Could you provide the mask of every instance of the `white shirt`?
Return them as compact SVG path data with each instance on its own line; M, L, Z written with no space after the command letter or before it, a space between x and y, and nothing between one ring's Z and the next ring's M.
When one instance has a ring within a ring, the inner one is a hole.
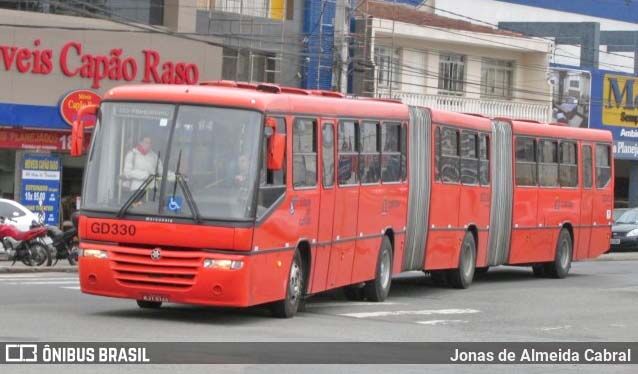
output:
M133 190L135 190L140 187L148 176L153 174L157 171L160 176L163 172L163 167L160 159L158 163L158 157L156 153L152 151L147 152L146 155L142 154L137 148L134 148L125 155L124 166L124 170L122 174L125 179L123 186Z

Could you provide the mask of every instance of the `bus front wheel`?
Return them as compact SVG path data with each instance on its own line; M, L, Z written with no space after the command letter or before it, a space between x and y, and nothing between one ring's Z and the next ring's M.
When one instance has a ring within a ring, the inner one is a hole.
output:
M473 234L468 231L466 233L461 246L459 257L459 265L457 269L452 269L448 271L448 282L455 288L464 289L469 287L474 277L476 262L476 246Z
M299 250L296 250L292 260L287 283L285 299L276 302L271 305L271 310L273 315L278 318L290 318L294 316L300 308L301 300L303 296L304 284L305 277L304 272L304 268Z
M376 278L366 283L363 290L367 300L375 302L383 302L388 296L391 284L392 252L392 246L388 237L384 236L382 240L381 247L379 253L376 270Z

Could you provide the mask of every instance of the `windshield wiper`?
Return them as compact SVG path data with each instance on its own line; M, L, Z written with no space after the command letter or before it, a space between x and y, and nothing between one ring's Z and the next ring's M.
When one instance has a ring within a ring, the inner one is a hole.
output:
M184 193L184 196L188 204L192 214L193 218L196 223L201 223L201 216L197 206L195 202L189 187L184 177L180 172L181 161L182 155L182 149L180 149L178 157L177 165L175 175L175 179L173 187L173 192L172 196L175 197L177 187L178 183Z
M158 152L155 168L155 173L148 176L144 181L126 201L122 206L118 212L116 217L121 219L128 210L132 204L140 198L144 193L149 184L154 180L159 177L158 171L160 156L161 158L161 152ZM157 180L155 183L154 189L153 202L155 199L156 190L157 184Z

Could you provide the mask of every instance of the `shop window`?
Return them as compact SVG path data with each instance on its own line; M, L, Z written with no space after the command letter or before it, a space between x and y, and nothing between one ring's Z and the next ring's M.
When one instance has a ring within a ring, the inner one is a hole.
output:
M316 134L316 121L313 119L305 119L301 118L296 120L293 129L293 187L311 187L316 185L317 175L317 157Z
M354 121L342 121L339 126L338 137L338 148L339 152L338 161L338 181L339 185L353 185L358 184L359 179L358 178L358 160L358 124Z
M536 144L536 140L532 138L518 137L516 140L516 186L537 186Z
M611 170L610 157L611 149L609 145L596 144L596 184L597 188L604 188L608 186L611 178Z
M582 150L583 179L583 188L591 188L593 184L592 163L592 147L589 145L583 145Z
M559 177L559 182L562 187L576 187L578 184L578 170L576 150L576 143L572 142L560 142Z
M401 132L402 128L400 123L383 123L382 128L381 141L382 145L381 166L381 176L382 182L397 182L401 180L402 171L401 168Z
M476 132L463 131L461 134L461 183L470 185L474 185L478 184L478 174L479 164L477 147L478 141L478 136Z

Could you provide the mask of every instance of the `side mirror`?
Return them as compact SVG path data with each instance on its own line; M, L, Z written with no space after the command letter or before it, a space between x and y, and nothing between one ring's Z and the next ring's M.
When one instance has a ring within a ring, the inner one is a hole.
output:
M71 156L76 157L83 155L85 153L84 138L84 131L86 127L92 127L87 125L83 119L86 115L91 115L95 116L97 113L98 105L89 105L83 107L78 110L76 119L72 125L71 144L71 148L70 150Z
M284 166L283 164L286 145L286 134L274 134L268 139L267 160L267 166L269 170L281 170Z

